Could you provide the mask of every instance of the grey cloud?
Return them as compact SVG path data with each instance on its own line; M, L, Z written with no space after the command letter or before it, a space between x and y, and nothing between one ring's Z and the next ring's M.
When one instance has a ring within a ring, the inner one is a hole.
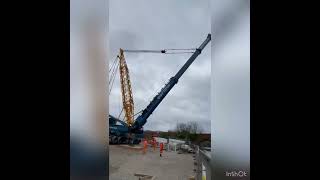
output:
M114 57L116 57L119 52L120 47L121 48L126 49L136 49L137 47L137 43L138 39L136 35L133 33L127 30L119 30L111 32L110 31L111 36L110 37L110 42L111 46L110 47L111 57L112 61ZM138 55L139 54L133 54L130 56L134 57Z

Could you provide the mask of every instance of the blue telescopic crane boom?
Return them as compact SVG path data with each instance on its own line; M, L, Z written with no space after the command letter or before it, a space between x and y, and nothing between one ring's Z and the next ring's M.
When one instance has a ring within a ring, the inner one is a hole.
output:
M187 61L182 67L176 74L175 76L171 77L169 81L153 99L137 118L131 128L130 128L132 132L136 131L142 128L145 123L146 123L148 118L162 101L165 97L178 81L179 79L188 68L193 62L209 42L210 42L211 38L211 34L208 34L208 35L205 41L201 44Z

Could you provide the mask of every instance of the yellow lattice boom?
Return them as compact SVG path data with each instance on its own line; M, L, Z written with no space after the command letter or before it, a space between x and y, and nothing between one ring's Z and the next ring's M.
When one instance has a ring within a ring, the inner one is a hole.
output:
M125 60L124 53L123 49L120 49L119 59L120 61L119 69L120 73L120 79L122 96L123 108L125 112L125 119L128 125L129 126L131 126L133 124L134 120L134 105L132 91L129 73L129 71Z

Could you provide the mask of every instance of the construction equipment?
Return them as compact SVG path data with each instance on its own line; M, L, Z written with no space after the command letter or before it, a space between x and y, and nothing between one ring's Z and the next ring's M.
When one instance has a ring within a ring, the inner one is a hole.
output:
M143 126L146 124L147 120L157 107L178 81L183 74L197 57L205 47L211 40L211 34L208 34L206 40L195 50L191 56L187 61L175 75L169 79L169 81L153 99L145 109L141 111L142 113L133 121L129 121L132 123L127 123L109 114L109 140L110 144L136 144L140 143L143 136ZM167 53L166 49L165 50L157 51L159 53ZM132 117L134 116L133 113L131 113ZM148 51L151 52L157 52L155 51ZM130 95L127 96L130 97ZM121 52L120 55L121 57Z
M120 73L121 88L122 96L123 108L125 111L125 118L128 126L130 127L132 124L134 120L134 104L133 100L131 84L130 80L129 71L124 57L123 50L124 49L120 49L120 53L119 57L120 63L119 67Z

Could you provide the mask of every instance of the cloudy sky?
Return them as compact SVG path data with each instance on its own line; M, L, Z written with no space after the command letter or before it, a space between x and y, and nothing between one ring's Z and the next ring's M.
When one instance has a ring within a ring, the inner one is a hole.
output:
M182 4L180 1L164 0L160 1L140 0L109 0L109 40L110 48L109 59L114 60L119 51L119 48L128 49L152 49L187 48L197 48L205 39L207 34L211 32L211 16L209 1L205 0L200 1L186 0ZM204 132L210 132L211 123L210 114L210 89L211 67L211 44L209 43L205 49L180 79L178 83L170 92L154 112L149 118L147 123L145 129L166 131L175 128L177 122L197 121ZM179 69L184 64L191 54L176 54L172 55L140 53L136 54L132 53L126 53L125 56L129 68L135 106L135 112L138 112L147 106L152 99L165 84ZM118 71L109 99L109 110L112 115L118 116L121 110L120 82Z

